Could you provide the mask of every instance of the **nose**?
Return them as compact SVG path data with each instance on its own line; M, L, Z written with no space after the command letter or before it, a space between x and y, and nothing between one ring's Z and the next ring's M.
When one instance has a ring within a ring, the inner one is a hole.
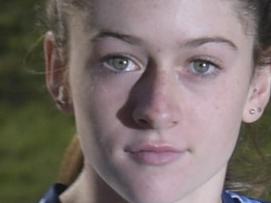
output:
M176 94L173 78L170 77L170 75L161 71L162 72L151 73L140 80L138 86L136 93L135 103L132 115L134 121L139 127L147 129L159 129L159 130L171 128L179 124L179 119L180 111Z

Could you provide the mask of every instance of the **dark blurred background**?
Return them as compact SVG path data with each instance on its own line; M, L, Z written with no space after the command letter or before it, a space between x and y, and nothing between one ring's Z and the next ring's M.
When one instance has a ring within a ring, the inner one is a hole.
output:
M42 54L42 36L45 29L44 10L45 1L37 0L2 0L0 6L0 203L24 203L37 202L39 198L55 180L57 175L59 163L62 157L64 149L74 133L72 118L63 114L58 112L46 91L44 80L44 68Z
M0 203L24 203L37 202L40 197L56 179L60 162L65 148L75 131L71 117L58 112L48 94L44 82L44 69L42 53L42 44L43 34L46 29L46 21L44 17L44 8L45 0L12 0L6 1L2 0L0 6L0 137ZM233 159L234 166L230 169L230 176L234 181L230 185L239 191L241 186L249 190L242 192L271 200L271 129L270 106L263 119L255 124L247 126L243 126L237 152Z

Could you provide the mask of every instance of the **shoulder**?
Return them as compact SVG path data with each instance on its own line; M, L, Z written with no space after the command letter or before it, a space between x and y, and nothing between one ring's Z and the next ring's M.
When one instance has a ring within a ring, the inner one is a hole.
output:
M58 183L54 184L42 198L39 202L40 203L61 203L59 199L60 194L62 194L67 188L67 186L62 184L61 184Z
M246 197L248 196L240 195L240 194L229 191L225 191L223 195L225 199L231 199L232 201L230 202L235 203L271 203L269 202L268 202L252 198ZM224 203L228 203L227 201Z

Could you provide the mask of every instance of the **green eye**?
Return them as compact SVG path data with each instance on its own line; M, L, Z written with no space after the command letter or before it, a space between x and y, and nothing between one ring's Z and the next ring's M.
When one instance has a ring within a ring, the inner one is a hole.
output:
M208 72L208 71L210 68L211 64L208 63L203 61L197 61L193 63L193 69L195 73L203 74L207 72Z
M127 59L123 57L116 57L112 58L108 60L108 64L109 64L117 70L124 70L129 66L129 62L128 59Z
M123 56L111 56L106 59L105 59L103 63L105 67L113 71L118 72L124 72L133 71L138 69L137 65L134 61L127 57Z
M217 65L213 64L213 63L206 60L196 60L194 61L193 61L191 65L191 69L194 74L203 75L210 75L216 72L218 68Z

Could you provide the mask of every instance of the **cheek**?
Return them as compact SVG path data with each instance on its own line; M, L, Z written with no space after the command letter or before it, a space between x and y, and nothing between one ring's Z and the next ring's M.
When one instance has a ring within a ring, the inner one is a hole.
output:
M130 96L130 93L134 83L130 81L136 80L133 78L123 78L119 76L115 79L99 78L93 79L93 87L91 91L86 90L87 96L82 103L83 107L89 110L89 117L94 120L95 123L99 126L104 125L105 129L107 125L114 125L119 120L118 115L124 106L126 106Z
M214 89L210 92L206 92L206 97L201 99L201 101L198 106L194 105L196 107L192 110L194 115L197 128L192 128L194 136L190 138L192 143L196 143L197 145L195 149L199 156L204 155L212 156L216 157L219 156L224 158L229 159L234 149L239 133L242 118L242 114L244 106L246 99L247 85L243 82L241 86L238 80L231 80L231 83L224 82L224 85L216 85ZM221 158L216 160L222 160Z
M73 87L73 94L76 118L77 128L81 137L82 137L84 143L89 143L89 142L97 148L97 150L112 150L107 146L114 146L113 142L119 142L117 130L124 126L118 118L118 113L125 105L129 97L129 93L132 87L131 80L133 78L126 78L125 80L120 77L116 80L111 80L107 78L93 77L88 74L83 74L80 76L80 83L75 83Z

